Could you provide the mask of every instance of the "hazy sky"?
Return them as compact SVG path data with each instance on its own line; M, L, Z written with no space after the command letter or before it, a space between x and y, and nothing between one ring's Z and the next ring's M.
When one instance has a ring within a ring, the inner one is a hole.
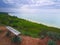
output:
M11 15L13 11L14 12L13 15L15 15L19 17L21 17L27 19L33 20L38 22L42 22L46 24L53 25L59 27L60 27L60 0L0 0L0 12L9 12Z

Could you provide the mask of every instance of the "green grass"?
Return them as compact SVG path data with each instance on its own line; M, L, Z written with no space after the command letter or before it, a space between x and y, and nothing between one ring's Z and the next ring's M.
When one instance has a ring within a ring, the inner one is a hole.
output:
M0 25L11 26L19 31L24 35L26 35L34 37L40 37L40 35L39 35L42 30L45 31L50 31L60 33L60 29L53 27L45 26L47 25L40 24L33 22L28 21L24 19L19 18L15 16L11 16L6 13L0 13Z

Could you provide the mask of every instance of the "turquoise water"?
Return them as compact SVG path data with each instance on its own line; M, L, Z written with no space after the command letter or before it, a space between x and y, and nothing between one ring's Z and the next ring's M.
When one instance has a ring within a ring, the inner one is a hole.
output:
M60 10L56 9L46 9L44 10L39 10L35 12L30 12L33 10L27 11L23 12L25 11L23 11L19 13L10 13L10 15L14 15L20 18L26 19L32 21L39 23L42 23L49 26L52 26L60 28Z

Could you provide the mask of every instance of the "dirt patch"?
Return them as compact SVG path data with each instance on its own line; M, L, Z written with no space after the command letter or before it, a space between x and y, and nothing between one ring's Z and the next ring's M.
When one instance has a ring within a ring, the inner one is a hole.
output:
M49 39L48 37L47 37L43 39L38 38L34 38L27 36L21 36L22 40L21 44L12 43L11 40L11 38L5 36L7 35L5 35L6 33L7 32L5 27L1 27L0 25L0 30L2 30L4 31L0 33L0 45L47 45L47 43ZM60 41L57 41L57 45L60 45Z
M39 38L34 38L26 36L20 36L22 37L22 41L21 45L38 45L39 43Z

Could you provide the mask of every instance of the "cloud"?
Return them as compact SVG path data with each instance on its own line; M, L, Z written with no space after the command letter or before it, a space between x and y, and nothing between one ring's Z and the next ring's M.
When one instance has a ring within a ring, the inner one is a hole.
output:
M25 5L20 8L21 14L22 12L25 13L34 13L38 10L36 9L31 9L29 5Z
M41 6L48 5L52 5L56 3L50 0L31 0L32 3L36 6Z
M20 2L20 0L3 0L4 3L8 5L18 6L21 5Z
M60 6L60 0L59 2L54 0L22 0L24 1L20 0L3 0L3 1L5 4L10 5L10 8L8 9L8 5L7 8L5 10L8 12L9 9L10 10L11 7L13 6L15 8L13 9L13 7L10 12L12 12L12 9L14 12L19 12L30 13L28 12L32 13L36 12L39 7L39 9L43 8L41 9L47 8L45 9L50 8L48 9L55 8L60 8L60 7L57 6ZM28 1L28 5L27 3ZM2 8L2 10L3 10L3 9ZM16 10L17 11L15 11L15 10ZM12 6L11 6L11 5L12 5Z
M27 7L32 8L41 8L39 7L46 8L54 8L52 7L57 8L59 6L60 6L60 1L58 0L3 0L4 3L11 6L16 7L18 8L23 7L27 5ZM59 7L59 8L60 8L60 7Z
M9 4L14 4L16 2L13 0L3 0L4 3Z
M35 6L39 6L48 5L52 5L56 3L50 0L22 0L24 1L20 0L3 0L4 3L9 4L13 4L11 5L19 4L17 5L21 4L25 5L25 4ZM27 3L28 3L29 4L27 4Z

